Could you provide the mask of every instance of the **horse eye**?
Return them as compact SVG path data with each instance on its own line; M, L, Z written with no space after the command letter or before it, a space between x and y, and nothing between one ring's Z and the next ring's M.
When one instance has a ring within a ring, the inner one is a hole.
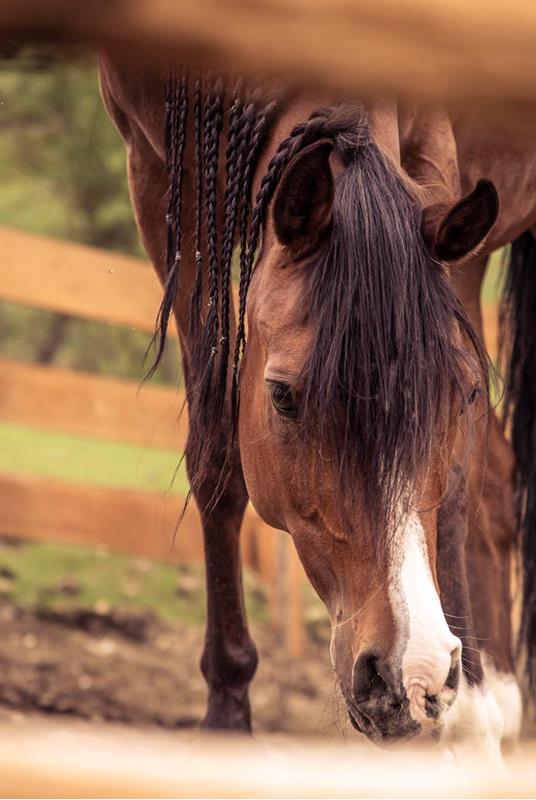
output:
M478 395L480 390L479 390L478 386L474 388L470 394L467 399L467 404L470 405L474 403Z
M298 414L298 410L290 384L279 382L271 381L269 382L272 405L279 414L290 419L295 419Z

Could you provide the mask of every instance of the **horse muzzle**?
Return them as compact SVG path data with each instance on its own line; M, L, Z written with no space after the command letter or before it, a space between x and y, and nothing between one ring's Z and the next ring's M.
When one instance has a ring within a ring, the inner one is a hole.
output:
M437 694L430 693L422 683L414 682L405 687L399 669L396 673L390 666L372 653L368 653L359 657L354 665L351 692L343 692L350 720L354 728L378 743L386 743L414 737L418 735L437 738L441 734L445 715L455 699L459 680L460 670L459 663L453 667L442 690Z

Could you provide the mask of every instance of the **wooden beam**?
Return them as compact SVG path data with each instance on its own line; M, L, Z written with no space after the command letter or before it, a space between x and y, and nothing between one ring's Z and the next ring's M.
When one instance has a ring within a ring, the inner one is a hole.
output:
M302 594L303 586L306 577L296 549L291 540L289 546L290 551L289 555L288 572L287 578L288 582L288 604L287 613L286 644L289 655L296 660L304 655L305 640L304 611Z
M177 525L185 500L178 495L105 488L44 478L0 473L0 533L27 539L58 543L88 546L102 546L130 555L174 563L203 563L203 543L199 514L194 500L188 505L185 516L178 531ZM263 538L270 537L273 544L278 534L260 522L252 508L248 506L243 531L242 551L244 563L263 577L261 563L256 559L252 561L251 555L256 549L253 539L262 533Z
M535 113L536 85L533 77L536 72L536 7L532 0L517 0L514 6L506 0L344 0L256 0L248 3L238 0L94 0L90 3L74 0L3 0L0 9L0 30L6 36L22 35L62 40L90 42L101 45L122 44L139 58L140 53L179 54L182 58L199 59L214 66L253 73L269 73L287 80L301 80L312 86L348 91L355 95L390 94L474 105L478 102L504 110Z
M130 797L192 798L225 797L391 798L396 797L431 798L475 798L534 797L534 741L525 741L507 761L484 759L477 745L454 743L455 755L447 765L442 751L436 752L418 743L387 751L372 746L362 737L348 735L341 744L338 721L332 741L325 732L327 725L323 718L319 723L322 733L316 740L257 734L255 738L205 734L199 731L167 731L115 724L91 723L42 715L19 715L12 720L6 712L0 723L0 770L3 797ZM326 664L325 693L332 693Z
M200 517L194 501L190 502L179 528L177 524L184 506L184 498L178 495L105 488L39 477L0 473L0 533L24 539L91 547L104 547L130 555L171 563L202 564L204 557L203 538ZM281 533L262 522L252 508L248 505L241 532L241 551L243 564L261 577L268 593L268 613L275 627L283 627L285 623L274 615L274 597L278 592L278 583L286 578L276 573L276 551ZM292 645L295 651L305 635L298 628L303 625L298 602L292 605L294 624Z
M175 450L179 454L184 449L188 424L186 407L179 419L184 400L184 392L166 387L145 385L141 387L136 383L57 368L0 359L0 420L55 430L67 431L73 434L139 444L143 446Z
M0 295L1 299L51 311L112 324L118 324L153 333L162 291L156 275L147 262L98 249L39 236L0 226Z
M180 534L174 538L175 527L183 505L183 498L173 494L163 495L156 493L104 488L31 476L0 474L0 532L18 537L49 542L90 546L103 546L132 555L173 562L201 562L202 550L199 517L194 503L189 505Z

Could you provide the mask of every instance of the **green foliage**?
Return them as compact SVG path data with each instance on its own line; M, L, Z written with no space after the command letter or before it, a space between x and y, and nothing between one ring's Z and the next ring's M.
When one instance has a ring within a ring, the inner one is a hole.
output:
M68 368L103 374L109 374L141 383L152 359L151 336L144 332L126 327L67 317L39 309L35 309L0 301L0 352L3 356L17 360L49 363ZM164 357L151 382L178 385L181 381L180 358L177 340L170 336Z
M47 51L30 51L0 66L0 223L44 235L70 240L138 256L143 254L133 216L127 187L125 146L105 112L99 93L96 63L88 57L72 62L51 58ZM0 302L0 352L11 358L55 364L100 373L108 373L139 381L144 375L144 359L151 337L140 331L70 318ZM176 383L180 376L178 347L171 341L166 356L155 377L156 382Z
M3 66L0 76L0 222L35 232L138 255L142 254L130 206L126 180L126 162L124 146L106 114L99 95L96 67L90 60L73 63L53 60L39 70L29 69L23 58Z
M505 261L508 258L509 252L508 248L502 248L493 253L488 262L484 280L482 284L481 297L483 303L498 303L500 300L506 276L506 270L504 269Z

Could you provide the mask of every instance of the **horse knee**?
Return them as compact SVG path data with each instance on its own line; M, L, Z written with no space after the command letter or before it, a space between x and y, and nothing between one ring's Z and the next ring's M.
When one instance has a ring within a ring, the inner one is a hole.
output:
M248 687L257 667L257 652L253 642L247 634L238 646L226 642L214 647L214 642L207 640L201 661L201 669L208 686L208 702L206 715L201 726L206 729L251 732L251 712L248 693Z
M216 641L208 635L200 663L201 671L208 685L213 689L229 690L247 687L255 674L258 662L258 656L256 647L249 634L245 634L239 644L222 640Z

